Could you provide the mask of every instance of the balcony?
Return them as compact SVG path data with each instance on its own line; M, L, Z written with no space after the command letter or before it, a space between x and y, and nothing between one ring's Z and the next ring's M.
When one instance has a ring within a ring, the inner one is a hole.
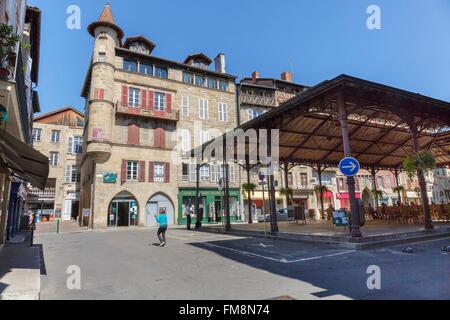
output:
M32 188L27 194L27 201L30 202L42 201L47 200L54 200L55 196L55 189L53 188L46 188L45 190L41 190L36 188Z
M247 104L260 106L267 107L276 107L276 101L275 97L268 97L260 95L254 95L250 94L242 93L240 97L240 103L243 104Z
M116 109L116 114L128 115L132 115L152 119L164 120L168 121L177 122L180 120L179 111L165 112L149 109L130 107L117 104Z

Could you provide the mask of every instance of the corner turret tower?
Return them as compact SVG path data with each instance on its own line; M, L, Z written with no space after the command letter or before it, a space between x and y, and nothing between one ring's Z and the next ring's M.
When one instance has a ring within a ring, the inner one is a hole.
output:
M114 120L115 104L114 91L115 55L115 48L120 47L124 33L121 28L116 25L109 2L107 2L98 20L92 23L88 26L88 31L95 39L93 55L87 81L84 94L87 100L87 123L88 125L85 139L87 147L86 156L89 157L97 163L102 163L108 160L111 154L112 132L112 128Z

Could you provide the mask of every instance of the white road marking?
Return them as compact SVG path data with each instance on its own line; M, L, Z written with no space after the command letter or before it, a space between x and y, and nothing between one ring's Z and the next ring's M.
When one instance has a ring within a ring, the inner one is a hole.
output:
M247 256L260 258L281 263L285 264L289 264L308 261L315 260L349 254L355 252L356 252L356 250L352 250L326 255L319 256L315 257L298 259L294 260L288 260L284 258L278 259L250 252L222 246L209 243L204 243L204 245L211 247L218 248L238 253L242 255L246 255Z

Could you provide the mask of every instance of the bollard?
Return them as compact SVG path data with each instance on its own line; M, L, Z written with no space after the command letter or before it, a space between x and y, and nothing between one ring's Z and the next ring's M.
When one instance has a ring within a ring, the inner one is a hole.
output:
M31 228L30 242L30 246L33 247L34 231L34 230L33 226L31 226L30 230Z
M56 219L56 233L59 234L60 232L60 219Z

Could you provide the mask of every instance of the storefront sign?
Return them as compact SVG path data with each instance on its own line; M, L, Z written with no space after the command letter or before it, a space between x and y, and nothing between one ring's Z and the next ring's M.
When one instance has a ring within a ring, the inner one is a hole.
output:
M112 173L105 173L103 176L103 183L108 184L116 184L117 182L118 174Z

